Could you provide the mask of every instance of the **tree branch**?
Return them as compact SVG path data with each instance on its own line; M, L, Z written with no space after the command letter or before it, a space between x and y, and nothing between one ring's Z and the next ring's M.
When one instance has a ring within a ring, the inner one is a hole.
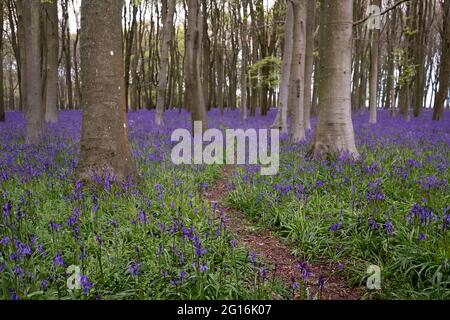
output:
M390 7L382 11L379 15L381 16L387 13L396 8L400 5L408 1L412 1L410 0L401 0L399 1ZM353 23L354 27L355 26L359 25L367 21L371 16L368 16L364 18Z

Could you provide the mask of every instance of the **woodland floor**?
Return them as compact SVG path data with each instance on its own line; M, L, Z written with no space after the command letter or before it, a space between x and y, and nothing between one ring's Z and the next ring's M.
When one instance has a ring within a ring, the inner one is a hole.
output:
M248 250L252 250L267 263L272 267L269 270L269 279L273 276L281 280L288 287L292 285L292 276L298 272L298 264L300 261L292 255L291 250L273 230L263 229L255 227L255 223L245 217L244 213L228 205L225 200L228 193L227 182L233 171L233 166L227 165L223 170L220 178L208 189L204 193L205 198L212 204L216 203L216 213L221 214L225 216L225 223L228 230L236 236L241 244L245 246ZM336 264L325 260L321 262L308 265L310 273L307 284L310 297L318 297L323 300L357 300L361 298L365 288L352 288L347 285L347 280L342 276L336 274ZM319 280L320 276L325 277L325 288L319 296ZM294 299L300 299L297 293Z

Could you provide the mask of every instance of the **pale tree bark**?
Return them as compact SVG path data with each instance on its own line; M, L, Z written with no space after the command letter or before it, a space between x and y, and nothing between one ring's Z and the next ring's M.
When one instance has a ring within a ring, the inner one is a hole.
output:
M377 103L378 89L379 67L379 45L380 29L372 29L370 32L371 40L370 59L371 63L370 70L369 103L370 116L369 123L373 124L377 124ZM381 8L381 0L373 0L372 3L380 8Z
M330 0L322 0L321 5L321 21L319 55L320 59L320 65L318 90L319 102L316 134L310 154L316 158L324 158L331 154L347 152L357 159L359 154L356 148L351 113L351 78L352 20L353 0L338 1Z
M305 129L310 130L311 128L311 122L312 94L312 76L314 64L314 40L315 18L315 0L307 0L306 37L305 79L304 106L304 125Z
M441 120L443 113L445 103L448 98L449 84L450 76L450 63L449 59L450 51L450 0L445 0L443 4L443 25L441 33L442 35L441 54L440 61L439 84L439 88L435 99L433 115L433 120L437 121Z
M307 0L292 0L293 20L293 38L290 81L289 82L289 92L288 109L292 109L291 136L291 142L296 143L305 140L304 117L304 78L305 72L306 28L306 22Z
M248 80L247 82L248 54L248 34L247 25L248 21L247 10L247 4L245 1L242 5L243 17L241 23L241 32L240 37L242 49L242 55L240 77L240 85L241 96L240 98L241 112L243 120L247 120L248 116L247 99L248 99L247 94Z
M122 46L122 21L121 16L123 0L83 0L81 7L81 35L80 39L81 61L81 78L83 94L82 108L83 113L80 162L77 172L77 178L81 180L90 180L95 176L113 175L120 181L138 177L133 163L128 140L128 130L126 117L124 72Z
M58 53L59 49L58 26L58 12L57 1L53 0L52 2L43 3L44 10L45 44L45 66L44 64L45 72L45 87L43 91L43 100L45 111L45 121L48 123L55 123L58 119L58 110L57 106L58 96Z
M25 0L16 0L17 20L17 26L18 50L18 54L17 56L21 58L17 61L20 65L20 98L19 111L26 111L27 103L27 75L26 77L27 64L25 42L26 42L25 27L26 20L25 16ZM12 1L13 6L14 1Z
M27 82L25 93L26 97L26 135L25 139L27 144L34 144L39 142L43 133L44 121L44 110L42 100L41 60L40 35L40 0L28 0L21 3L24 15L25 31L25 52L26 64L25 75Z
M288 126L287 122L288 116L289 84L290 84L291 67L293 44L293 23L294 21L293 6L291 1L287 1L287 7L284 37L283 62L281 73L281 79L279 96L278 103L278 110L277 115L272 127L281 128L283 134L288 134Z
M192 115L192 127L195 121L202 121L203 129L207 129L207 118L206 109L201 82L201 75L200 71L201 63L201 49L203 28L202 24L203 22L200 1L198 0L188 0L188 12L186 38L186 45L184 66L185 72L185 102L187 109L191 111Z
M3 65L3 42L4 20L4 2L0 0L0 122L4 122L5 120L5 108L4 103L5 105L4 93L3 78L4 74Z
M173 22L176 0L166 0L166 4L167 10L165 16L165 20L163 30L163 36L161 46L161 57L159 78L158 83L157 106L156 105L155 123L159 126L163 124L163 114L166 107L166 93L168 74L169 56L168 52L172 36Z

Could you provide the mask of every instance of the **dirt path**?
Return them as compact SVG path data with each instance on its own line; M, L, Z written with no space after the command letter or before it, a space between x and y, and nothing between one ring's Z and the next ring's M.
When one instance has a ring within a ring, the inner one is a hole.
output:
M282 243L281 239L267 230L262 230L254 231L253 224L242 212L226 206L224 201L228 193L227 186L228 179L233 171L233 166L226 166L223 170L221 178L215 182L213 186L205 191L204 195L207 200L212 203L217 203L216 210L223 213L226 217L226 224L228 229L237 236L239 242L249 249L253 251L271 266L269 274L275 273L275 276L283 280L289 288L292 282L291 278L292 274L298 277L299 273L298 265L299 261L292 255L289 247ZM315 298L319 289L319 278L322 276L325 280L325 287L321 295L321 299L327 300L334 299L348 299L352 300L361 298L362 290L350 288L346 285L345 279L340 276L336 275L336 266L330 263L309 265L310 276L307 285L309 289L310 296Z

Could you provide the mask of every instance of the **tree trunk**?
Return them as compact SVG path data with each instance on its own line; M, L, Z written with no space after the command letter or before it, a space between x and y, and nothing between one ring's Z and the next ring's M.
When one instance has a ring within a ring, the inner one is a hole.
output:
M315 18L315 0L307 0L307 15L306 22L307 20L306 33L306 46L305 75L304 110L304 125L305 129L310 130L311 128L311 123L310 119L311 115L312 99L312 79L314 60L314 40Z
M287 5L286 18L284 34L283 64L282 66L281 77L280 89L278 103L278 112L275 121L272 126L274 127L281 128L283 134L288 134L288 126L287 122L288 116L289 84L290 84L291 67L293 44L293 9L292 2L288 0Z
M288 109L291 109L293 118L291 125L291 142L296 143L305 140L304 117L304 86L305 64L306 36L306 22L307 0L292 0L293 20L293 30L292 55L290 71L291 71L289 85L289 104Z
M247 63L248 52L248 48L247 21L248 17L247 16L247 4L245 1L242 5L243 18L241 22L241 35L240 33L242 49L240 80L241 102L240 100L241 108L241 112L243 120L247 120L248 116L248 110L247 106L248 100L247 90L248 86L247 75L248 61Z
M201 8L199 0L188 0L188 13L186 39L186 44L184 68L185 68L185 97L186 107L192 112L192 128L194 128L194 121L202 121L203 129L207 129L207 119L206 110L201 82L201 75L200 71L201 63L201 49L203 28L202 24L203 22Z
M28 0L21 3L24 16L24 23L26 23L25 41L26 63L25 75L27 80L26 90L25 92L27 104L26 107L26 137L25 139L27 144L34 144L40 141L43 132L44 120L44 111L42 101L41 59L40 34L40 0Z
M27 79L26 72L27 68L26 47L26 34L25 28L26 20L24 16L25 14L25 0L17 0L17 29L19 48L19 53L20 59L18 62L20 65L21 74L20 81L20 98L19 111L26 111L27 105Z
M161 44L161 57L159 78L158 83L157 106L156 105L155 123L159 126L163 124L163 114L166 107L166 93L168 73L169 57L168 52L171 40L173 23L173 19L175 8L175 0L166 0L166 4L167 10L165 16L165 20L163 28L163 36Z
M433 115L433 120L437 121L441 120L446 100L448 99L450 66L450 63L448 58L450 54L450 0L445 0L443 4L443 22L442 35L441 54L440 61L439 84L439 88L435 99Z
M351 64L352 42L352 28L353 24L352 13L353 1L349 0L341 1L323 0L321 4L321 22L319 55L320 55L320 66L318 91L319 99L318 122L314 142L310 153L317 158L324 158L333 153L348 153L358 158L359 154L356 148L351 113Z
M371 39L370 60L371 65L370 68L370 85L369 90L370 94L369 103L370 116L369 123L374 124L377 122L377 106L379 69L379 45L380 29L372 29L370 32ZM381 0L373 0L372 4L381 8Z
M77 177L82 180L90 180L96 175L113 174L118 180L123 181L128 178L136 178L137 174L132 159L128 139L128 133L125 104L125 87L123 74L124 72L122 46L122 21L121 16L123 0L83 0L81 7L81 36L80 40L81 52L81 73L83 96L83 115L80 163L77 172Z
M48 123L54 123L58 121L58 110L57 106L58 100L58 56L59 48L58 25L58 12L57 1L43 3L45 15L44 19L45 33L45 57L46 55L45 64L45 82L44 99L43 99L45 111L45 121Z
M3 65L3 47L4 15L4 2L0 0L0 122L4 122L5 120L5 104L4 93L3 78L4 74Z

